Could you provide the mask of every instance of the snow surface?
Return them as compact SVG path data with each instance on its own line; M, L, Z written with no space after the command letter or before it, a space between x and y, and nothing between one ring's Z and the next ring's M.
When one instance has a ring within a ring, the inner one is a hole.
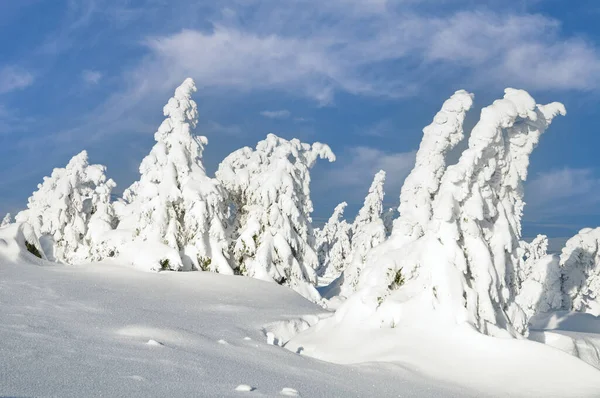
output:
M322 309L286 287L250 278L203 272L190 273L172 272L148 273L126 266L106 263L77 266L55 265L29 255L13 238L19 224L0 230L0 257L0 396L59 396L64 397L125 396L129 397L170 396L234 397L244 393L254 396L279 396L297 391L299 396L310 397L342 396L347 397L383 396L426 397L451 397L476 396L462 387L432 380L401 366L389 364L365 364L353 366L340 366L305 357L266 343L263 326L322 313ZM243 393L241 385L253 387L253 391ZM219 340L228 341L228 345L219 344Z

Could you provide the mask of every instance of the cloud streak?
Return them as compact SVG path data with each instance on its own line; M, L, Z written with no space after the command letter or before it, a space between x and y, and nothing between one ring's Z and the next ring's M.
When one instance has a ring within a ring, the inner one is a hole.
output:
M29 72L21 68L13 66L7 66L0 69L0 94L5 94L17 90L25 88L33 84L34 80L34 76Z

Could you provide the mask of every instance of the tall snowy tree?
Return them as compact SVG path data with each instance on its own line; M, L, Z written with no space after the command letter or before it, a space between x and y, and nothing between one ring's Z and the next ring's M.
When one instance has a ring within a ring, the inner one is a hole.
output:
M565 245L560 256L560 261L563 277L562 279L563 283L562 289L564 293L564 297L563 308L567 310L587 312L600 317L600 228L593 229L586 228L581 230L578 234L568 240Z
M317 252L319 260L319 267L317 270L319 277L324 277L330 279L337 277L345 268L350 259L351 251L351 226L342 218L344 211L347 206L347 202L343 202L336 206L332 215L319 233L317 241Z
M156 143L148 156L144 158L140 166L141 179L124 192L124 197L128 203L125 207L119 229L132 231L132 238L138 243L162 243L179 252L182 260L181 264L163 263L161 267L175 270L184 269L197 269L232 274L226 229L226 220L228 212L226 201L226 192L218 181L207 176L201 160L204 148L208 142L205 136L193 136L192 131L196 127L198 118L197 105L191 98L196 89L193 79L187 78L175 91L174 97L169 100L163 110L166 117L155 134Z
M409 177L402 190L400 217L389 240L370 252L357 286L357 291L338 310L336 320L367 318L379 325L393 325L414 321L413 317L449 324L468 323L485 334L513 336L527 331L526 316L514 301L518 290L516 270L520 263L521 214L524 206L522 181L526 180L530 154L554 116L566 113L563 104L538 105L524 90L506 89L504 98L483 109L478 123L472 130L468 145L455 165L445 167L445 154L462 136L462 120L471 103L471 95L458 91L434 118L434 124L425 130L420 150L430 147L433 166L423 164L427 157L418 155L413 173L421 176L419 184ZM446 130L445 123L455 126ZM438 129L445 134L432 134Z
M341 288L341 296L347 296L353 292L357 286L360 275L365 263L367 253L372 249L380 244L385 240L386 236L385 226L382 218L383 212L384 186L386 174L382 169L376 174L365 199L363 206L359 211L352 226L351 256L348 267L344 270L343 281Z
M110 193L116 185L111 179L106 179L104 165L89 165L87 152L83 151L71 159L65 168L55 168L50 177L44 177L43 183L38 185L38 190L29 198L28 209L17 214L16 221L29 223L46 248L52 248L53 252L48 258L67 263L76 263L90 260L90 250L96 242L96 238L107 229L112 228L114 220L110 218L112 211L110 207ZM100 218L105 219L108 225L100 225L96 220Z
M336 159L328 146L320 143L307 144L295 139L291 141L269 134L266 139L258 143L256 150L246 147L231 154L221 163L217 172L217 178L222 182L233 199L236 213L233 252L241 274L289 286L304 296L314 301L319 301L320 297L314 286L317 277L315 271L318 265L318 258L314 248L314 234L310 215L313 209L310 193L310 170L318 158L325 158L332 161Z

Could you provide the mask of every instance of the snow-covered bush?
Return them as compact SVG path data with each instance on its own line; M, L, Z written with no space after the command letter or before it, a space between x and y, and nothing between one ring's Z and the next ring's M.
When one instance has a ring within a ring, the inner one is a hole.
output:
M560 263L563 274L563 285L564 297L563 308L569 310L587 312L600 317L600 253L599 249L600 235L600 228L593 229L589 228L584 228L576 235L567 241L560 256Z
M116 184L105 176L105 165L89 165L87 152L83 151L71 159L65 168L55 168L50 177L44 177L43 183L38 185L38 190L28 199L28 209L17 214L16 221L20 223L26 222L30 224L40 240L49 259L69 263L84 262L90 260L90 251L99 235L106 230L114 227L110 199L110 194Z
M344 211L347 206L347 202L343 202L336 206L332 215L317 236L317 252L319 260L319 266L317 270L318 276L330 279L337 277L345 268L350 259L351 251L351 226L342 218Z
M140 179L124 192L125 205L121 204L117 206L121 219L118 229L131 232L131 239L139 247L144 244L148 247L158 244L166 245L180 253L181 261L169 261L168 267L152 263L147 266L152 269L159 267L174 270L204 270L233 275L230 259L226 226L228 211L225 191L217 179L207 177L201 158L207 141L206 137L193 135L192 131L196 127L198 118L197 105L191 98L196 89L193 79L188 78L175 90L175 94L164 108L165 119L155 134L156 143L148 156L144 158L140 166ZM103 251L119 251L118 244L112 244L107 239ZM112 242L122 243L122 234L116 239L113 233Z
M318 257L314 249L315 244L310 215L313 209L310 193L310 170L319 157L334 161L335 157L328 146L320 143L307 144L295 139L291 141L269 134L266 139L258 143L256 150L246 147L232 153L220 164L216 175L229 192L235 208L233 252L240 274L287 285L314 302L321 298L314 287L317 278L315 271L318 265Z
M364 325L382 326L396 326L404 322L459 324L467 323L486 334L511 336L527 332L526 317L514 301L518 290L516 270L520 263L519 243L521 236L521 216L524 205L522 183L526 178L530 155L541 135L557 114L566 114L562 104L537 105L531 96L523 90L506 89L504 97L481 111L480 120L471 132L468 144L456 164L446 167L446 154L460 141L465 113L471 106L473 96L463 91L456 92L435 116L433 124L424 129L424 135L414 168L402 188L400 216L388 241L368 253L355 293L338 309L332 322L359 322ZM519 319L516 325L511 319Z
M383 210L384 188L386 173L382 170L376 174L365 199L363 206L359 211L352 225L351 256L348 267L344 270L341 288L341 295L346 297L354 291L365 263L367 252L382 243L386 239L386 234L384 222L382 218Z

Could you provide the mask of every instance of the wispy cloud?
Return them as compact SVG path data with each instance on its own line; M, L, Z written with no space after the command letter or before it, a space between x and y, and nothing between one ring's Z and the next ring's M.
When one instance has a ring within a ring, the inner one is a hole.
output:
M370 147L360 146L349 148L341 154L323 179L329 188L342 189L347 190L352 197L348 197L348 202L360 202L364 195L360 188L367 189L375 174L380 170L387 171L385 189L387 202L393 202L398 200L402 183L414 166L416 151L393 153Z
M220 123L213 121L209 121L205 126L201 126L198 130L201 135L205 132L209 133L228 135L235 136L242 134L242 128L238 125L224 125Z
M577 169L571 168L562 169L539 173L525 187L526 194L525 199L527 203L525 210L526 218L535 220L542 219L551 219L556 216L592 213L599 214L598 207L600 203L600 178L595 175L593 170L588 168Z
M81 76L83 80L86 84L95 85L99 83L103 76L104 75L100 72L95 70L84 70L81 75Z
M13 66L7 66L0 69L0 94L2 94L21 89L25 88L33 84L34 80L34 76L29 72L21 68Z
M285 119L290 117L291 116L291 112L287 110L280 110L272 111L266 110L259 113L266 118L275 119Z

